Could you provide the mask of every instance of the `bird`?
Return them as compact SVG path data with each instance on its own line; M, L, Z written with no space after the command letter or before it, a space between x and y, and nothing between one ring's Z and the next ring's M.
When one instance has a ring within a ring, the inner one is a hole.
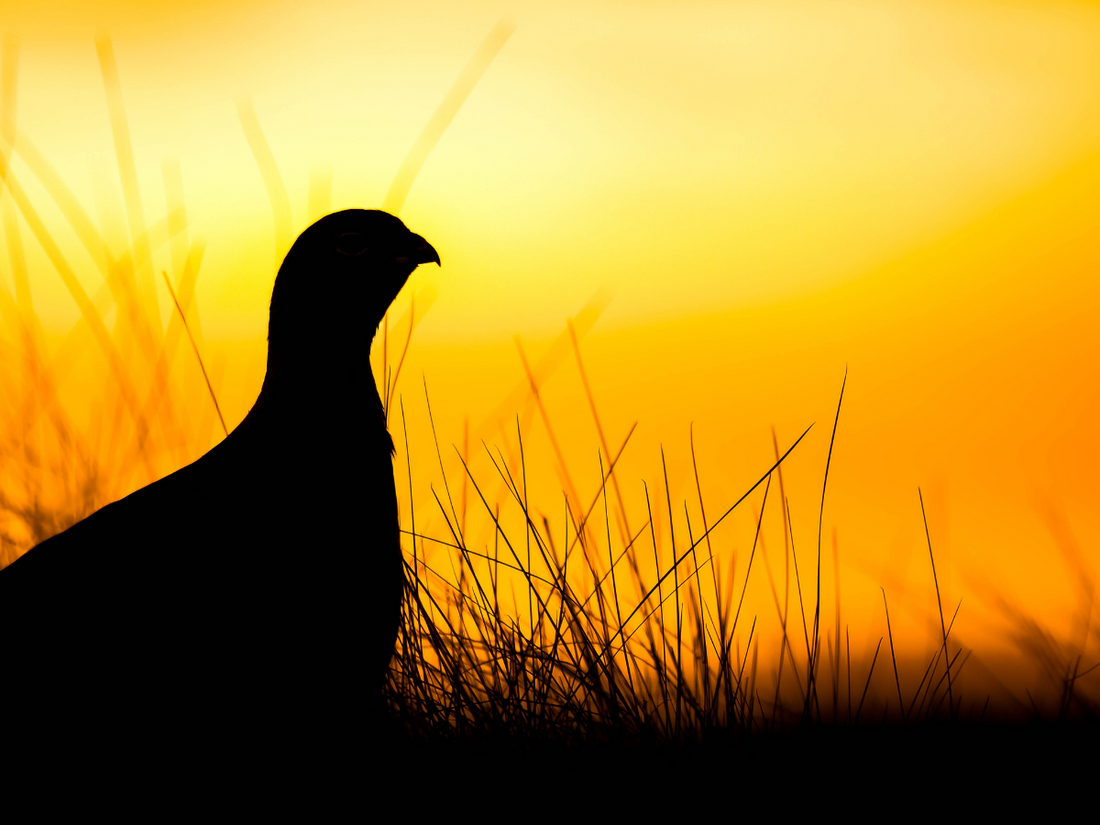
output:
M380 210L352 209L327 214L296 239L277 272L271 296L266 374L255 404L237 427L200 459L109 505L32 548L0 572L0 660L6 697L0 727L18 720L60 736L82 725L142 737L152 730L171 736L255 736L258 730L349 736L365 696L380 693L398 634L404 579L392 462L394 449L369 363L370 345L386 311L417 265L441 262L435 249L396 217Z

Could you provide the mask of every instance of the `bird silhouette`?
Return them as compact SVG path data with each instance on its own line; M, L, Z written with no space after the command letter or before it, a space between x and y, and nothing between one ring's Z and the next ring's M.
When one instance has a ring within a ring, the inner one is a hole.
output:
M271 298L266 377L252 410L227 438L193 463L106 507L28 551L0 573L0 626L7 718L58 728L97 720L99 728L239 729L250 737L258 728L349 729L356 711L381 689L399 626L403 579L390 435L369 364L370 343L391 302L418 264L441 261L433 247L386 212L356 209L329 214L304 231L284 258Z

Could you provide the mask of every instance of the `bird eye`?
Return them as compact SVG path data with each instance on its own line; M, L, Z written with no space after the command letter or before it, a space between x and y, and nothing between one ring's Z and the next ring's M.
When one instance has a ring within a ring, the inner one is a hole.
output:
M362 234L351 232L347 232L338 236L336 240L336 249L342 254L348 256L355 256L360 255L367 251L369 247L366 239Z

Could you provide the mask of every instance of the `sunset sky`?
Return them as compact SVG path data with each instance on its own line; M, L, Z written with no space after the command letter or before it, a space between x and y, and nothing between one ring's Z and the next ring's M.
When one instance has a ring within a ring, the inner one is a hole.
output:
M560 513L561 484L544 426L530 406L515 336L534 365L587 306L580 348L611 449L639 422L619 469L629 511L644 513L643 479L656 490L665 450L674 512L697 505L688 441L691 426L709 515L720 513L770 467L774 425L781 450L814 424L784 468L800 561L814 553L825 461L842 380L848 376L824 510L825 590L833 593L832 530L836 531L845 611L855 646L872 649L883 631L881 585L905 634L933 645L934 594L917 490L922 489L946 605L961 603L958 638L988 657L1014 650L1026 615L1069 647L1093 614L1092 585L1100 561L1100 5L1063 2L514 2L4 2L0 33L18 46L16 128L66 183L117 253L130 243L96 37L108 36L117 65L146 224L166 217L165 166L179 165L189 242L204 245L196 297L202 344L230 430L250 408L263 377L267 312L279 245L269 195L242 126L239 107L252 106L288 192L294 236L327 210L380 207L403 159L478 47L499 22L515 27L423 165L399 216L439 250L444 266L418 270L394 308L398 319L416 295L417 323L400 384L419 499L425 501L435 456L421 386L426 380L441 443L461 443L467 419L472 453L524 415L533 487L550 513ZM542 399L583 500L599 485L598 440L570 346L545 369ZM78 322L81 312L26 226L23 236L35 313L54 343ZM10 165L89 295L101 290L102 275L18 152ZM759 494L732 517L729 545L748 552ZM0 242L0 287L15 295L7 244ZM154 269L179 273L168 244L154 250ZM157 301L166 324L172 303L157 275ZM1085 659L1096 660L1100 645L1092 630ZM397 436L402 491L404 440ZM758 609L774 610L762 588Z

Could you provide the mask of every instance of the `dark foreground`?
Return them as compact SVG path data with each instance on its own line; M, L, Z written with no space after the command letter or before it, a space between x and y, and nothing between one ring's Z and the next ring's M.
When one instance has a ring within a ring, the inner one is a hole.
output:
M687 816L695 804L713 803L715 794L726 796L734 811L761 804L773 813L797 813L786 805L815 803L853 813L873 801L889 801L889 811L896 816L909 807L939 809L941 814L954 815L962 808L1000 809L1025 800L1050 806L1051 813L1090 798L1100 775L1100 724L1091 722L1060 725L948 724L907 727L820 728L802 731L753 735L725 742L629 746L608 744L589 746L534 745L509 742L423 742L389 732L384 779L394 788L447 787L500 800L540 799L549 804L555 795L597 792L626 803L665 806L678 801Z

